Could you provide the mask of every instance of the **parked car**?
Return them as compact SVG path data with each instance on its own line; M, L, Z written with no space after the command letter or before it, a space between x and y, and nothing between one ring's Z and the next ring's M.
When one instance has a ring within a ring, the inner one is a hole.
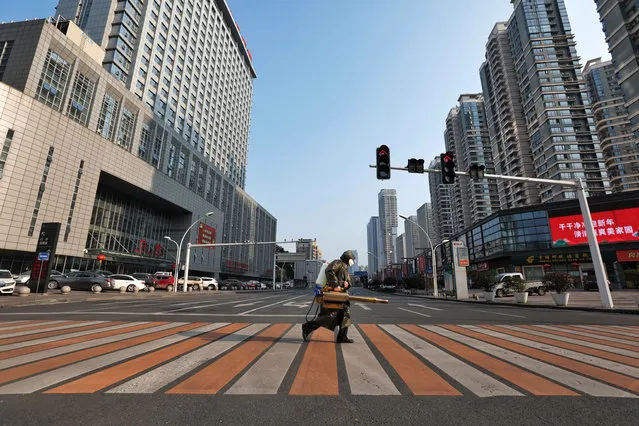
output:
M239 280L235 279L227 279L223 281L222 285L222 289L225 290L241 290L245 289L245 287L244 283Z
M0 270L0 294L9 294L9 295L13 294L15 288L16 282L9 270Z
M204 288L208 288L210 290L218 290L218 283L216 279L211 277L201 277L203 284Z
M152 274L148 273L135 273L131 274L131 276L136 279L144 281L145 285L149 287L153 286L154 287L157 281Z
M503 273L498 275L494 278L496 283L493 287L496 297L503 297L508 294L513 294L513 291L505 286L505 281L507 277L515 278L519 278L524 281L526 285L525 292L528 292L530 294L536 293L542 296L546 294L547 290L542 281L525 281L523 275L520 273Z
M155 286L156 288L165 289L169 290L169 286L171 291L172 290L174 285L174 277L168 274L157 273L154 275L155 283L156 281Z
M198 276L188 276L187 283L187 287L191 287L194 290L199 290L204 288L204 283L202 279ZM178 286L181 288L184 284L184 277L178 279Z
M88 290L93 291L96 286L99 286L106 290L112 288L112 280L99 273L88 271L78 271L63 275L56 276L51 278L48 284L48 288L52 289L64 286L68 286L73 290Z
M18 285L29 285L28 283L31 275L31 271L24 271L18 275L14 275L13 277L16 281L17 286ZM50 277L56 276L63 275L62 272L56 270L52 270L50 274Z
M114 274L107 277L111 279L112 285L112 290L119 290L124 286L128 292L134 292L136 288L139 290L143 290L147 288L145 282L130 275Z

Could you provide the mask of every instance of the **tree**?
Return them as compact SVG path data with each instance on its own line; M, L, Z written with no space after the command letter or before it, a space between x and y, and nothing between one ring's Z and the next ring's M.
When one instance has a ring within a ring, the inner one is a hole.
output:
M489 271L472 271L469 275L473 282L473 286L481 287L484 291L488 292L492 291L492 289L495 283L495 276L493 272L488 270Z

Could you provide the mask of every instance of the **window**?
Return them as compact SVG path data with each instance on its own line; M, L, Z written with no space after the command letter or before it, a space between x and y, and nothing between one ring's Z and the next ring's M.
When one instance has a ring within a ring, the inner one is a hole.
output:
M116 115L120 104L116 98L107 92L104 97L98 121L97 133L112 141L114 135Z
M0 81L2 81L4 73L5 72L14 41L0 41Z
M36 99L56 110L59 110L63 95L67 82L69 76L70 64L56 53L49 49L47 55L43 68L36 93Z
M136 115L130 111L126 108L122 108L122 113L118 137L116 143L121 146L127 150L130 150L133 137L134 128L136 119Z
M89 107L91 103L95 87L95 83L79 72L76 72L71 95L67 109L67 113L70 118L85 126L87 125L89 114Z
M50 145L50 148L46 160L36 201L32 216L31 222L28 231L28 235L29 237L33 236L42 199L44 193L46 188L46 183L48 175L52 161L54 152L54 147Z
M0 179L2 179L4 169L10 148L12 141L14 132L11 128L7 132L2 149L0 153Z

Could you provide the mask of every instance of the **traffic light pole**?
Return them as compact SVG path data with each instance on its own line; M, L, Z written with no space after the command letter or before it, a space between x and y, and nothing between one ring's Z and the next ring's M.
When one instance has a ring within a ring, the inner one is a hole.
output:
M583 218L596 277L600 296L603 307L610 309L614 308L603 261L598 243L596 234L585 192L587 188L585 182L581 179L574 181L565 181L525 177L485 174L483 178L488 179L538 183L558 186L572 188L576 190L581 212ZM424 173L442 174L442 170L430 169L424 169ZM455 176L469 176L469 173L465 172L456 171ZM408 168L402 167L389 167L394 170L408 171ZM376 168L376 165L370 165L371 168Z

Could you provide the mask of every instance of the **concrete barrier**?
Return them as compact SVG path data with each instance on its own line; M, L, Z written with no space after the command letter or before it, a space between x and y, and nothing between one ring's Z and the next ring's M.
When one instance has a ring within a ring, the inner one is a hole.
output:
M68 286L63 286L61 289L61 293L64 294L70 294L71 290L72 289Z

